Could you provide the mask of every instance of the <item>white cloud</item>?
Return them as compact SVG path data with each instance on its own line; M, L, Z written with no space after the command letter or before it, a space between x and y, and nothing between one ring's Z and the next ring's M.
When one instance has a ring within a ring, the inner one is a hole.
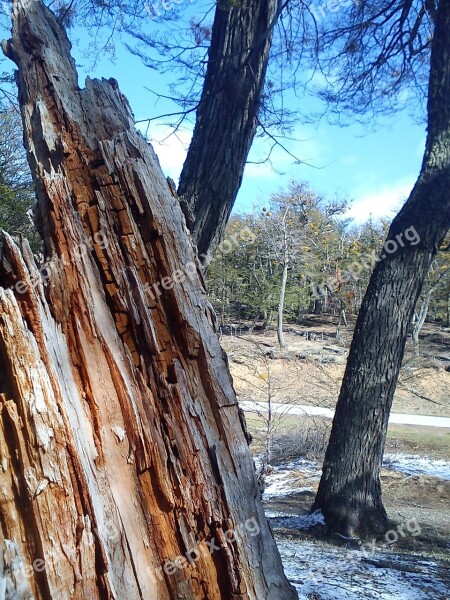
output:
M137 125L140 130L150 141L159 160L164 174L178 181L192 136L192 130L185 128L171 135L173 129L164 124L158 124L155 121L147 131L147 123L142 123ZM290 156L280 147L274 147L269 161L258 164L258 160L263 162L268 155L273 142L267 139L256 138L251 150L249 161L255 161L246 164L244 176L244 182L255 184L260 180L265 188L268 183L273 187L280 186L280 173L295 176L298 168L294 163L294 158ZM293 140L280 140L289 150L294 155L312 164L320 165L323 161L322 154L322 149L318 142L316 135L298 127L293 134Z
M420 142L416 149L415 156L419 158L422 158L424 154L426 142L426 136L423 136L423 137Z
M148 133L146 124L140 124L141 132L146 135L159 159L163 171L166 176L170 176L177 183L186 157L192 135L192 131L186 128L178 130L176 133L172 133L173 129L166 125L153 124Z
M392 185L381 188L376 191L366 193L362 195L354 201L346 216L354 219L356 223L361 223L365 221L371 216L375 218L384 217L393 217L398 211L403 203L407 198L414 185L413 179L405 179L399 181Z

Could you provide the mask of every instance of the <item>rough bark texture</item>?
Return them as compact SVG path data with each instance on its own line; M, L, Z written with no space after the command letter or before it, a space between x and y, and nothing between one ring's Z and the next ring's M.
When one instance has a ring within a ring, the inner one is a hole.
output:
M26 245L21 253L10 237L5 236L0 263L0 529L3 552L0 556L0 588L15 598L75 599L287 599L297 597L283 575L280 559L261 506L254 471L226 361L213 328L214 318L196 270L159 294L151 285L197 262L178 202L170 193L152 149L135 130L128 105L114 81L86 81L86 89L79 89L67 37L53 16L39 1L19 0L14 3L12 40L3 47L19 69L17 78L28 154L38 191L40 227L45 240L45 253L52 266L44 282ZM197 553L175 565L165 562L195 549ZM99 242L98 232L109 242L105 250ZM92 251L82 251L93 237ZM41 557L46 565L34 564Z
M408 200L393 222L387 240L397 240L398 250L388 255L378 263L371 278L358 318L324 463L323 473L314 507L322 510L328 525L333 529L350 535L384 532L388 523L381 496L380 470L390 410L401 364L412 315L431 263L450 224L450 0L440 0L438 10L432 48L428 106L428 136L423 164L419 178ZM413 226L420 237L420 243L408 243L404 232ZM403 236L403 248L397 236Z
M217 4L204 86L198 109L193 137L181 175L178 192L201 259L208 253L213 253L221 239L240 186L248 154L256 132L258 115L264 84L272 37L272 31L281 2L277 0L219 0Z

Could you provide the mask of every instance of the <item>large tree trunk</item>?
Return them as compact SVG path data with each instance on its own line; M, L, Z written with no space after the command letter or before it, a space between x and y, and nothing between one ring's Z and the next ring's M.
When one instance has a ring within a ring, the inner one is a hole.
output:
M188 222L202 262L206 262L206 254L213 253L220 241L241 184L246 161L256 132L258 112L260 107L274 25L279 15L280 0L221 0L217 2L207 69L203 90L197 113L195 129L181 175L178 191Z
M0 591L13 598L139 599L281 599L297 597L283 575L280 559L261 506L254 471L225 358L213 328L214 319L197 270L195 254L177 201L171 196L151 148L134 129L128 105L114 81L86 81L85 89L79 90L67 37L52 14L36 0L15 0L12 39L3 48L19 69L17 78L29 160L38 190L40 227L44 238L48 269L43 277L26 245L23 255L7 235L0 258L0 531L2 535L0 559Z
M388 238L399 247L391 254L393 243L385 246L385 256L377 265L371 278L358 318L324 463L323 473L313 509L321 509L330 528L351 535L384 532L388 522L381 495L380 471L390 410L401 364L412 315L431 263L450 224L450 0L440 0L433 39L428 104L428 136L423 164L419 178L408 200L391 225Z

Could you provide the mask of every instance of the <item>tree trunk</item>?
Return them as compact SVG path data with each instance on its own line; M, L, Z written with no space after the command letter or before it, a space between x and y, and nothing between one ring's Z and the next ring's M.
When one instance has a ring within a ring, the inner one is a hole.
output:
M283 329L283 318L284 312L285 296L288 274L288 264L287 259L283 265L282 277L278 309L277 335L280 348L282 350L287 347L284 336Z
M47 269L39 274L35 260L25 245L23 256L10 238L6 236L0 260L0 531L2 535L0 559L0 590L6 590L6 597L48 599L207 599L296 598L284 576L278 553L261 506L254 471L226 361L213 328L214 319L198 271L193 246L184 227L180 206L170 193L153 152L136 130L126 101L114 80L87 80L85 89L79 89L66 35L52 14L39 1L15 0L12 38L3 48L19 69L17 77L28 156L37 187L40 228L44 237Z
M313 509L321 509L329 527L348 535L385 532L388 522L381 496L380 471L390 410L413 311L432 261L450 225L450 55L450 0L440 0L432 47L428 105L428 134L424 160L419 178L408 200L391 225L388 238L392 243L385 245L383 257L374 270L358 318L326 454L321 481ZM394 242L398 249L392 252Z
M207 69L202 95L197 112L196 123L192 139L180 178L178 193L202 262L207 262L206 255L213 253L221 239L240 186L248 154L256 132L258 112L260 107L271 43L273 27L278 17L279 0L225 0L217 2Z
M349 326L348 325L345 309L345 304L343 300L340 300L339 312L338 325L337 323L336 334L336 340L340 342L340 331L341 325L343 322L345 327Z
M271 374L268 363L269 359L265 355L264 360L266 368L267 378L267 406L266 429L265 450L265 454L262 462L258 480L264 482L264 477L268 474L269 468L272 462L273 434L274 428L273 398Z
M414 354L417 358L420 354L420 333L422 329L426 319L428 313L431 297L434 289L430 289L427 293L424 298L418 314L416 320L413 325L412 338Z

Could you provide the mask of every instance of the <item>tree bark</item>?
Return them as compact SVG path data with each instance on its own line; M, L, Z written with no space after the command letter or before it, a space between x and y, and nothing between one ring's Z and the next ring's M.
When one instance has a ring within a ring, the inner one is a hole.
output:
M207 262L206 255L213 253L223 236L224 230L241 184L246 161L257 129L257 119L262 96L274 25L278 17L281 2L277 0L221 0L217 2L207 69L203 90L197 112L195 129L181 175L178 191L185 214L202 262Z
M28 156L37 189L40 228L44 238L47 270L39 273L35 260L25 244L23 254L7 235L0 256L0 530L1 534L0 585L7 597L47 599L210 599L297 598L283 574L280 558L262 509L254 470L225 357L214 329L214 318L204 290L194 252L177 200L171 195L152 150L134 128L129 106L114 80L87 80L85 89L79 89L67 37L51 12L38 1L14 0L12 39L3 48L19 68L17 78Z
M433 39L431 59L428 102L428 137L420 176L408 200L391 225L387 240L395 241L399 248L390 255L384 247L385 256L378 263L371 278L358 318L323 467L323 473L313 509L321 509L329 528L348 535L385 532L388 522L381 495L380 471L390 411L412 315L431 263L450 225L450 67L450 0L440 0ZM418 243L408 243L406 232L413 241L412 227L421 239Z

